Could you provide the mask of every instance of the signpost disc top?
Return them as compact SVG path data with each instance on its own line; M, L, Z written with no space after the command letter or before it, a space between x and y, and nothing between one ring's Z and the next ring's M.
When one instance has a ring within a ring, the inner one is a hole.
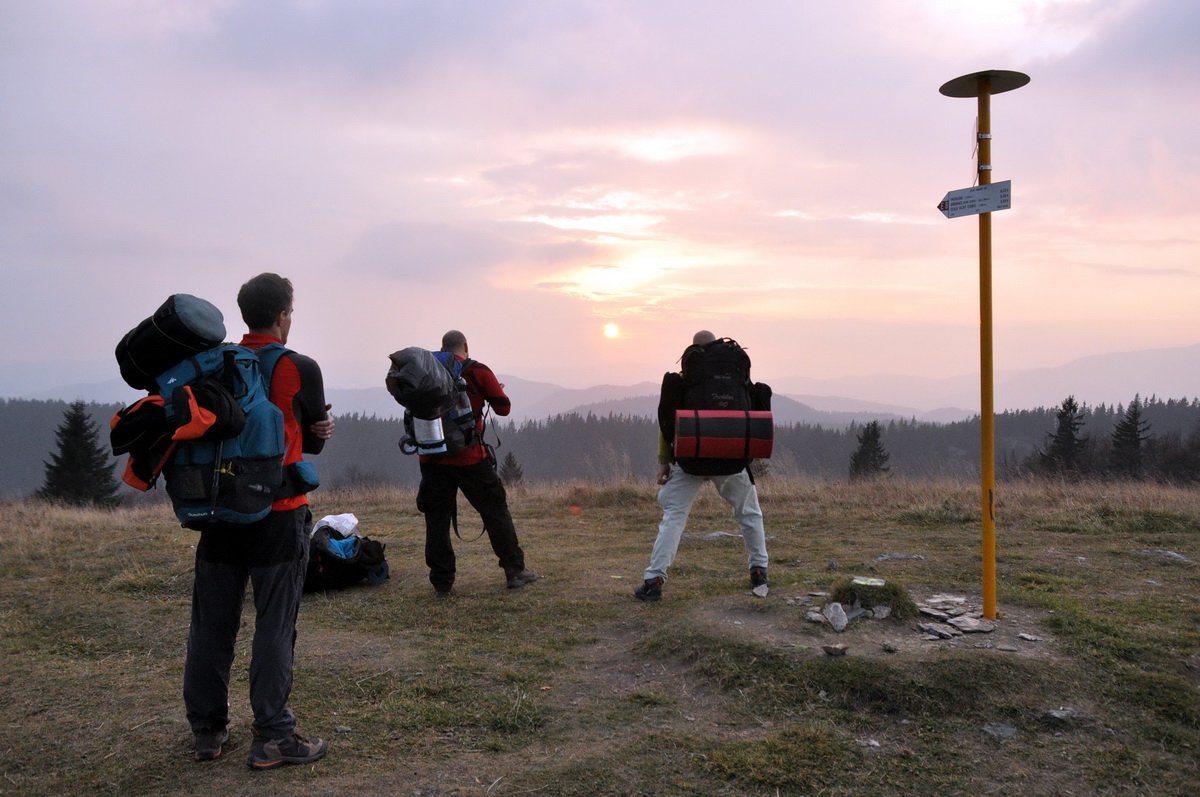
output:
M952 79L941 86L939 92L947 97L966 98L979 97L979 83L981 78L988 78L989 94L997 94L1017 89L1026 85L1030 80L1029 76L1021 72L1005 70L986 70L965 75Z

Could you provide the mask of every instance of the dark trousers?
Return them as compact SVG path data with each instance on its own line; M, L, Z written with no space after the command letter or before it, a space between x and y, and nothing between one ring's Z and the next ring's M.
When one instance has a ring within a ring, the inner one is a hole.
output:
M288 703L293 683L293 663L297 618L308 556L308 534L312 520L307 506L271 514L254 525L229 525L201 532L196 555L191 618L184 675L183 693L188 720L194 733L221 731L228 724L228 686L247 582L252 585L256 616L250 666L250 698L256 735L276 740L294 733L296 721Z
M459 466L421 463L422 478L417 497L418 510L424 514L426 529L425 561L430 569L430 582L439 591L448 590L455 581L456 559L451 540L451 523L456 511L457 491L460 490L482 519L493 550L505 572L519 571L525 569L524 554L520 546L508 506L506 492L494 468L486 460L473 465Z

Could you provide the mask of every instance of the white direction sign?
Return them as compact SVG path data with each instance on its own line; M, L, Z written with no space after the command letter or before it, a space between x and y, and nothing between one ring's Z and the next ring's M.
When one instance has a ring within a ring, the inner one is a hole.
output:
M1001 182L982 185L948 192L937 207L948 218L980 214L1011 208L1011 180Z

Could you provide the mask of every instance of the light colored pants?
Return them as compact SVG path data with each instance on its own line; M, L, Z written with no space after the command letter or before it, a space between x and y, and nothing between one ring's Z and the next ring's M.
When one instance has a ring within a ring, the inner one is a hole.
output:
M728 476L697 476L686 473L676 464L672 464L667 482L658 491L658 501L663 510L658 533L644 578L667 577L667 570L674 559L692 506L702 485L709 480L714 484L719 494L731 506L733 516L740 528L747 553L749 567L766 567L768 562L762 513L755 488L746 469Z

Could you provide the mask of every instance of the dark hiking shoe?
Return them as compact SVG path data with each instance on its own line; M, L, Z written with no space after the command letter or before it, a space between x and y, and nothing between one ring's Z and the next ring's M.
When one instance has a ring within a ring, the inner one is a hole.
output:
M228 741L229 737L227 728L218 732L200 733L194 733L194 756L197 761L208 761L217 759L221 756L225 745Z
M634 597L641 601L657 601L661 600L662 594L662 586L665 580L661 577L657 577L650 579L646 579L643 584L634 590Z
M758 587L768 585L767 567L750 567L750 581L752 589Z
M506 580L507 588L512 589L520 588L527 584L537 581L539 577L537 573L528 569L516 570L506 571Z
M305 764L314 762L324 757L327 751L327 743L319 738L310 740L295 733L285 738L268 740L261 737L255 737L247 763L251 769L260 770L271 769L287 764Z
M448 587L444 589L435 588L435 598L439 600L446 600L454 595L452 587Z

